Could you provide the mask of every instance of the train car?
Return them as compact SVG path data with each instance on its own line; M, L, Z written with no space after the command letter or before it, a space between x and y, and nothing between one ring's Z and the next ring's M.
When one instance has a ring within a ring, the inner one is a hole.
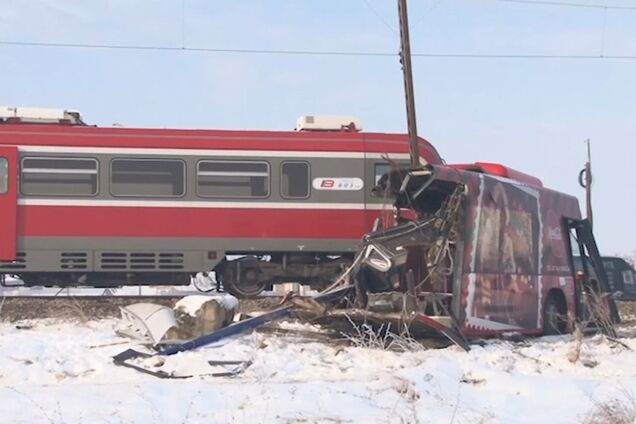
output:
M512 332L528 334L555 334L571 330L574 320L600 322L601 303L606 302L608 319L619 321L614 301L602 294L612 292L588 222L582 220L577 199L572 196L545 188L539 179L497 164L477 163L471 164L439 166L430 165L421 170L392 172L380 180L377 192L391 192L395 197L395 206L399 211L403 208L415 213L415 218L402 218L399 225L375 231L365 237L355 274L357 301L363 311L394 313L397 320L419 321L430 327L444 331L455 330L468 337L486 336Z
M78 111L0 107L0 208L4 220L0 229L0 274L18 276L27 285L67 286L168 285L189 284L191 274L214 270L225 289L240 296L252 296L279 281L327 282L350 262L363 234L367 233L386 207L384 201L370 194L375 182L394 165L409 162L407 135L362 132L358 121L352 118L306 116L299 120L295 131L252 131L109 128L85 125ZM424 139L419 139L421 162L439 164L442 160L433 146Z
M631 264L623 258L612 256L603 256L602 259L604 269L608 279L608 283L612 291L616 293L616 298L623 301L636 301L636 272ZM575 268L582 273L583 269L580 257L575 257Z

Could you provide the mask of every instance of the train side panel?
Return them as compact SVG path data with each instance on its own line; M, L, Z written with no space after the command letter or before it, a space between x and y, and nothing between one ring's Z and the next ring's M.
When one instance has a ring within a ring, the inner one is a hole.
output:
M187 283L187 273L212 270L230 255L249 255L281 262L284 269L288 259L321 266L319 260L332 261L332 256L351 257L362 236L371 229L376 217L387 207L369 196L377 166L389 157L393 160L408 160L408 143L405 135L373 133L134 129L128 128L102 128L80 125L22 124L2 123L0 127L0 146L17 145L19 153L14 171L19 170L20 181L12 237L4 237L8 254L0 258L0 272L20 275L33 284L91 284L85 277L91 273L119 275L116 284L140 282L129 274L149 276L144 281L151 284L158 274L167 274L162 283ZM423 161L433 163L442 161L428 141L420 140Z

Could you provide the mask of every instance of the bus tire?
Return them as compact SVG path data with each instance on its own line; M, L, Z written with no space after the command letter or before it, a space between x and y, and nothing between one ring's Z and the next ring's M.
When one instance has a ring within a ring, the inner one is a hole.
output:
M553 335L564 334L567 329L567 306L562 293L558 291L551 291L548 295L543 310L543 335Z

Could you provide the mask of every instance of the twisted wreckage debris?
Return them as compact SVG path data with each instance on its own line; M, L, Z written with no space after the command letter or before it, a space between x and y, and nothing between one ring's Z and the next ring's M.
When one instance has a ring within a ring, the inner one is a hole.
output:
M192 350L251 330L270 322L291 316L296 311L296 306L292 304L281 307L269 312L227 326L184 342L176 343L164 342L157 344L161 349L157 353L151 354L130 349L124 351L113 357L114 364L126 367L161 378L187 378L192 377L169 374L161 370L157 371L144 368L128 361L133 359L168 356L181 352ZM353 286L347 285L341 288L317 296L313 299L319 304L326 306L340 300ZM210 361L210 365L238 365L236 369L228 373L216 374L209 374L213 376L222 376L235 375L246 369L251 363L247 361Z
M579 320L602 321L583 299L592 292L601 294L609 307L609 320L617 323L619 319L613 299L606 295L610 290L591 231L585 220L578 219L578 206L574 198L530 184L467 169L429 165L425 168L412 171L394 169L382 177L374 191L380 195L392 195L395 199L394 226L387 225L365 236L352 264L331 286L312 298L285 297L277 309L192 338L185 342L160 342L158 353L148 354L129 349L115 356L114 363L162 378L182 378L186 377L146 369L132 362L137 358L163 357L198 348L290 316L343 317L350 321L390 324L391 328L406 329L412 337L441 335L466 351L470 349L466 336L475 337L513 332L540 334L546 329L564 331L571 323L564 319L560 303L547 303L543 289L553 286L557 292L567 278L573 279L572 258L567 259L566 238L546 238L543 232L552 230L548 225L576 234L579 250L588 254L582 258L585 273L577 273L581 285L575 287L576 305L569 306ZM492 277L482 271L489 263L515 267L515 272L504 277L511 281L505 289L493 285ZM550 265L564 276L547 275L545 264L550 261L561 261ZM234 375L248 367L249 363L239 361L229 375ZM508 209L509 203L524 209L515 215ZM499 225L503 215L509 222L513 216L517 224ZM555 202L560 209L548 211L544 206ZM555 318L546 312L559 314Z
M366 236L351 266L328 288L313 298L296 298L288 295L281 301L282 306L267 313L243 320L180 343L160 342L158 334L174 326L174 322L161 317L166 314L165 310L152 311L146 319L139 317L139 309L150 308L146 306L121 311L122 315L131 322L131 316L137 318L136 327L155 327L158 331L147 330L154 345L160 347L158 352L151 354L129 349L113 357L115 365L127 367L162 378L187 378L145 368L130 362L137 358L142 358L167 356L201 347L257 328L267 323L292 316L333 317L395 323L397 328L418 324L441 334L465 350L470 350L467 341L448 319L435 319L424 314L426 308L434 305L438 309L445 309L446 294L423 293L424 304L418 305L412 272L407 275L408 290L394 292L386 278L396 278L396 268L403 266L405 257L402 253L395 255L394 250L407 240L412 243L416 240L429 246L433 261L429 266L430 271L428 279L435 281L443 279L446 271L444 264L449 253L449 244L454 242L457 234L457 217L463 194L462 189L456 188L448 199L440 204L438 210L424 218L406 222L388 230L380 230ZM152 323L150 317L157 322Z

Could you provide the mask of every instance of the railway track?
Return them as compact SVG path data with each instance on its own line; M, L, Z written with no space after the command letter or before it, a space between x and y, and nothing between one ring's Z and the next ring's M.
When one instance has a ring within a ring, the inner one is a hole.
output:
M185 296L203 293L195 291L185 291L177 293L148 295L122 294L100 295L79 293L50 295L46 294L8 294L0 292L0 321L13 322L32 319L53 319L72 320L82 322L107 318L115 318L120 316L120 307L142 302L155 303L172 307ZM249 312L273 309L278 303L280 298L276 296L263 296L255 299L243 299L239 301L239 312Z

